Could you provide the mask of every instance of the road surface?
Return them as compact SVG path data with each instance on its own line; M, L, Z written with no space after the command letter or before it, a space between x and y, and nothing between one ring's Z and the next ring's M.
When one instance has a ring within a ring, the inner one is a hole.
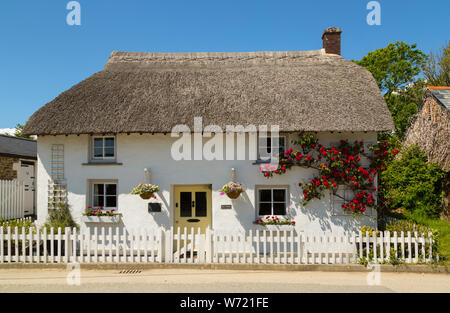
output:
M122 273L118 270L84 270L81 267L79 285L70 285L78 282L76 272L53 269L0 269L0 292L130 292L161 292L165 293L178 292L183 293L187 292L198 293L206 292L243 293L277 292L300 293L323 292L383 292L387 293L398 292L450 292L450 275L446 274L388 273L381 273L378 285L368 285L367 280L367 273L351 272L313 272L226 270L172 269L152 269L128 273ZM368 281L376 284L376 276Z

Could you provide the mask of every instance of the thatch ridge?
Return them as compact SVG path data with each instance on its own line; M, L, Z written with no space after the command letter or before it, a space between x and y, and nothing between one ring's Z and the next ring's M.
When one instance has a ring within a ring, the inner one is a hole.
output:
M277 52L160 53L113 52L103 70L91 76L63 93L35 113L25 126L24 133L42 135L139 132L146 133L170 132L176 124L187 124L192 130L194 117L202 116L204 125L214 124L224 128L228 125L279 125L281 130L286 132L307 131L376 131L391 130L393 125L391 116L375 80L367 70L337 55L326 54L323 49L312 51Z

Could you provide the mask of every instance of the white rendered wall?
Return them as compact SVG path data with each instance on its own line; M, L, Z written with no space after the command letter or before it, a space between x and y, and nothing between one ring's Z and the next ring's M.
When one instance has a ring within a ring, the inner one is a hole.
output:
M124 164L117 166L87 166L82 164L88 162L89 135L71 136L46 136L38 138L38 167L37 200L38 222L42 224L47 219L47 188L50 177L51 151L51 144L64 144L65 160L65 177L67 181L68 199L72 214L77 223L85 227L81 221L82 214L89 204L86 196L88 189L88 181L94 179L118 180L118 211L123 214L122 225L129 229L134 229L144 227L149 229L161 226L168 228L173 224L173 205L171 196L175 184L205 184L212 185L212 227L217 230L232 230L240 231L255 228L253 223L256 219L255 196L255 186L272 185L288 186L290 197L289 213L296 222L297 231L314 232L326 232L341 233L345 231L356 231L362 225L376 226L376 219L363 216L357 217L336 215L330 204L330 195L320 200L313 200L305 207L299 204L302 199L302 193L298 186L300 181L307 181L315 175L312 169L294 167L283 175L277 175L269 179L263 177L259 170L259 165L254 165L252 160L238 161L173 161L170 153L171 145L176 139L164 134L130 134L118 134L117 139L117 162ZM144 168L149 168L151 173L151 183L159 185L161 190L154 201L162 203L162 213L148 213L148 202L129 193L136 184L146 181ZM367 144L376 144L376 132L366 133L320 133L316 135L323 145L337 143L340 139L363 140ZM246 186L247 191L236 200L232 200L225 196L221 196L219 191L224 184L231 181L231 168L236 168L236 180ZM221 210L221 204L232 204L232 210ZM205 143L209 138L204 138Z

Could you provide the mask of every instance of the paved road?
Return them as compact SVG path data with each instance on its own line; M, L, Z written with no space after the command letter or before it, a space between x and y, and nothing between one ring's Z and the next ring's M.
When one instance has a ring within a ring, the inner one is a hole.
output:
M294 272L272 271L239 271L217 270L179 269L157 269L147 270L137 273L121 273L117 270L81 270L80 286L72 286L67 284L67 275L71 272L55 269L0 269L0 292L161 292L165 293L176 292L221 292L230 293L289 292L298 293L323 292L450 292L450 275L442 274L382 273L380 285L371 286L367 284L367 273L348 272L344 273L328 272Z

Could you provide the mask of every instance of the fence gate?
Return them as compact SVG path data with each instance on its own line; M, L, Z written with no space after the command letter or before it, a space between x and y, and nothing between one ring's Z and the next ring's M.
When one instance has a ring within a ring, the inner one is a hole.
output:
M23 183L16 180L0 180L0 219L6 220L23 218L25 216L24 203L24 187Z

